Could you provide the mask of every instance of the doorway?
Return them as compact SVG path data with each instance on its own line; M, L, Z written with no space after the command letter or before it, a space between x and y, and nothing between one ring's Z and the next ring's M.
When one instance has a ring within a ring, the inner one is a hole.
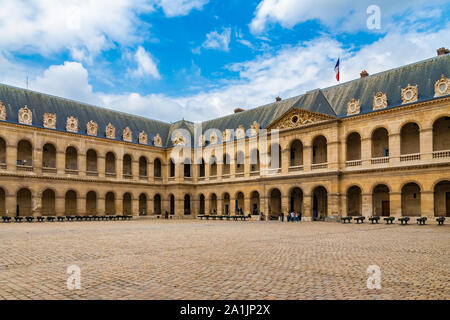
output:
M382 216L390 216L390 202L388 201L382 201Z

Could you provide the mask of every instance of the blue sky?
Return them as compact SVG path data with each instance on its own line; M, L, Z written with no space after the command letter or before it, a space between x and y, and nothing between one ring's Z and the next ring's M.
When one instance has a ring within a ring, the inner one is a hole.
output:
M283 99L301 94L309 90L336 84L333 70L337 57L341 57L343 82L358 78L360 70L365 69L371 74L434 56L438 47L450 47L450 2L441 0L430 1L416 0L381 1L281 0L118 0L114 1L98 0L0 0L0 82L25 88L28 76L30 89L165 121L175 121L183 118L193 121L208 119L229 114L237 107L250 108L272 102L279 94ZM369 30L367 22L373 12L367 12L369 5L377 5L380 10L380 28Z

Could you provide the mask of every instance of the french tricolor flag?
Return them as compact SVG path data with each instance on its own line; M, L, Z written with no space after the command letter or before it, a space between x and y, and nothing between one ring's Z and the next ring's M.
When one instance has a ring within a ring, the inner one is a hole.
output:
M336 74L336 77L337 81L340 81L340 58L338 58L336 65L334 69Z

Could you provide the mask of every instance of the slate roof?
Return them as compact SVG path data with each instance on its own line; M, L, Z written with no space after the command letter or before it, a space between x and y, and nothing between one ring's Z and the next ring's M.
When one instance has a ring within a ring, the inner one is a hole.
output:
M369 76L327 88L313 90L301 95L238 113L202 122L203 131L214 128L222 131L226 129L236 129L240 124L246 129L250 128L254 121L258 122L261 128L265 128L293 107L325 114L340 118L347 117L347 104L352 98L360 100L361 106L361 114L372 112L373 96L380 91L387 95L388 108L394 108L402 105L401 89L410 85L418 85L418 102L434 99L434 84L443 75L450 79L450 54L446 54ZM104 137L106 125L111 122L116 128L116 139L121 140L122 130L128 126L133 131L133 142L137 144L139 133L143 130L148 134L150 145L154 136L159 133L163 142L163 147L171 147L171 135L174 130L181 128L188 130L193 138L194 123L184 120L171 124L115 111L49 95L0 84L0 99L6 107L7 113L7 122L18 123L18 110L26 105L33 111L33 126L43 127L43 113L57 113L57 130L65 131L66 120L70 115L78 118L79 134L86 134L86 125L88 121L92 120L98 123L99 129L98 137Z

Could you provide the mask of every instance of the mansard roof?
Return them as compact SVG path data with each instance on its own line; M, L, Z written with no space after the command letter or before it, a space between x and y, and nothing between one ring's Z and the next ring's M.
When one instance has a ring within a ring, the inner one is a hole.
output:
M373 106L374 97L379 91L387 96L387 109L402 106L402 89L410 85L418 87L418 102L434 99L435 91L435 84L443 75L450 79L450 53L436 57L330 87L322 89L313 90L301 95L238 113L202 122L203 131L214 128L223 131L227 129L235 129L241 126L248 130L255 121L263 128L267 128L272 123L279 120L283 115L292 109L299 109L319 113L338 118L348 117L347 105L352 99L359 100L360 107L359 114L366 114L374 111ZM7 122L18 123L18 110L26 105L33 113L33 126L43 127L43 117L45 113L55 113L57 118L56 125L56 130L66 131L66 119L72 116L78 119L78 134L86 134L86 124L92 120L98 124L98 137L105 137L105 128L110 123L116 128L116 140L122 140L122 132L128 126L133 134L133 142L138 143L139 132L143 131L147 132L149 144L152 145L153 137L159 134L163 142L163 147L172 147L171 134L177 129L182 128L188 130L193 138L193 123L185 120L179 121L172 124L102 108L92 106L87 104L0 84L0 100L6 108Z
M18 110L27 105L33 114L33 121L32 126L37 127L43 127L43 117L45 113L52 113L56 114L56 130L66 131L66 122L67 118L72 116L78 119L78 134L86 134L86 127L88 122L92 120L98 124L98 137L105 137L105 132L106 126L110 123L116 128L116 140L121 140L123 130L127 127L131 129L134 143L138 143L139 133L144 130L147 133L149 142L159 133L164 142L166 141L171 125L166 123L141 117L94 106L87 104L19 88L12 87L7 85L0 84L0 100L6 108L7 118L6 122L18 123Z

